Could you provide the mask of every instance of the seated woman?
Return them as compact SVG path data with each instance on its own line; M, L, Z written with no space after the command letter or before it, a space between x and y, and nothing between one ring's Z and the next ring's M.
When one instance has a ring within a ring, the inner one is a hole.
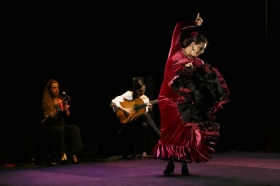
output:
M59 90L59 82L51 78L46 85L44 91L42 102L42 108L45 119L43 120L45 125L44 129L47 136L47 140L49 148L50 154L51 152L53 158L59 157L62 164L68 163L66 153L67 151L72 157L72 164L78 164L79 162L77 156L78 153L82 152L83 146L80 134L80 128L75 125L66 124L66 118L69 117L70 113L69 109L70 105L68 103L69 99L64 98L60 95Z
M155 123L151 117L149 113L152 109L152 103L150 102L148 97L144 94L146 89L146 85L142 79L134 80L132 91L127 91L123 94L114 98L111 102L111 105L119 118L120 121L126 124L122 128L122 132L125 139L123 144L126 144L128 131L130 131L140 127L143 131L142 136L143 134L142 143L142 157L146 157L147 155L148 136L150 127L159 138L160 134L160 131ZM145 106L138 111L140 112L135 112L134 108L130 108L131 104L134 105L134 103L141 103L137 105L143 105Z

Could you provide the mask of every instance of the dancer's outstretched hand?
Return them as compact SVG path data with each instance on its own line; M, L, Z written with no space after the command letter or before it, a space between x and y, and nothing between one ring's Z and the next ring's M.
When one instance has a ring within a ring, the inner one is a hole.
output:
M200 16L200 12L199 14L198 12L197 17L195 20L197 26L201 26L203 21L203 20Z

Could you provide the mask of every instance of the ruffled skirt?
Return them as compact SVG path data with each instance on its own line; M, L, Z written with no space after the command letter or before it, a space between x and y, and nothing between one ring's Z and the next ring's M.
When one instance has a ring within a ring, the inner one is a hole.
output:
M202 162L206 162L210 160L215 151L216 143L220 135L219 133L220 127L219 123L214 122L215 117L214 114L220 109L222 104L228 102L227 94L221 86L215 73L203 74L199 73L195 73L192 75L185 76L180 74L180 78L174 79L171 87L178 95L178 99L175 101L169 99L162 95L160 95L158 101L161 114L161 135L160 139L153 149L152 152L152 157L165 160L171 160L179 162L185 162L189 163L194 162L198 163Z

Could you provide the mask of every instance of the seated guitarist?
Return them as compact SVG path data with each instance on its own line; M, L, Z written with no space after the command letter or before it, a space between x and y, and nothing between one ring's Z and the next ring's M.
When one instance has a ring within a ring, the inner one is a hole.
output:
M160 136L160 131L155 123L151 117L149 113L152 109L152 105L148 97L144 94L146 89L146 85L142 79L138 79L134 81L132 91L128 91L121 95L116 97L112 100L111 105L115 113L119 113L117 112L123 113L123 116L119 118L124 125L121 130L122 135L125 136L127 135L129 131L134 130L140 127L143 132L143 136L142 140L143 144L142 149L142 156L143 158L147 156L147 150L148 140L149 128L153 130L156 135ZM145 106L142 110L136 111L130 105L137 105L141 104ZM123 123L120 118L124 119ZM124 123L125 120L128 123Z

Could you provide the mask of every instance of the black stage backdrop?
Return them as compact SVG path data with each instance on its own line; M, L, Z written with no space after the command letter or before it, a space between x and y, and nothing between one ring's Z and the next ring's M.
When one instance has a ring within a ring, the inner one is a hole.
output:
M44 87L50 77L59 80L61 91L66 91L71 97L71 121L80 126L85 147L85 154L92 155L112 155L117 153L115 139L119 127L116 118L109 105L113 98L131 88L132 78L136 76L146 77L149 81L147 89L151 99L156 99L160 88L169 47L174 26L177 21L195 19L198 11L204 21L202 26L197 29L209 38L210 44L201 58L219 69L226 79L231 92L231 100L217 116L217 120L221 123L221 136L219 140L217 149L222 151L237 150L245 150L262 151L279 147L279 117L278 71L279 65L278 47L279 39L279 16L276 3L271 2L250 0L244 1L221 1L215 0L204 2L202 0L152 1L131 2L127 1L54 1L38 0L36 1L1 1L1 75L2 109L1 142L1 162L8 162L28 159L35 143L36 127L41 124L41 101ZM160 116L155 104L153 117L159 126Z

